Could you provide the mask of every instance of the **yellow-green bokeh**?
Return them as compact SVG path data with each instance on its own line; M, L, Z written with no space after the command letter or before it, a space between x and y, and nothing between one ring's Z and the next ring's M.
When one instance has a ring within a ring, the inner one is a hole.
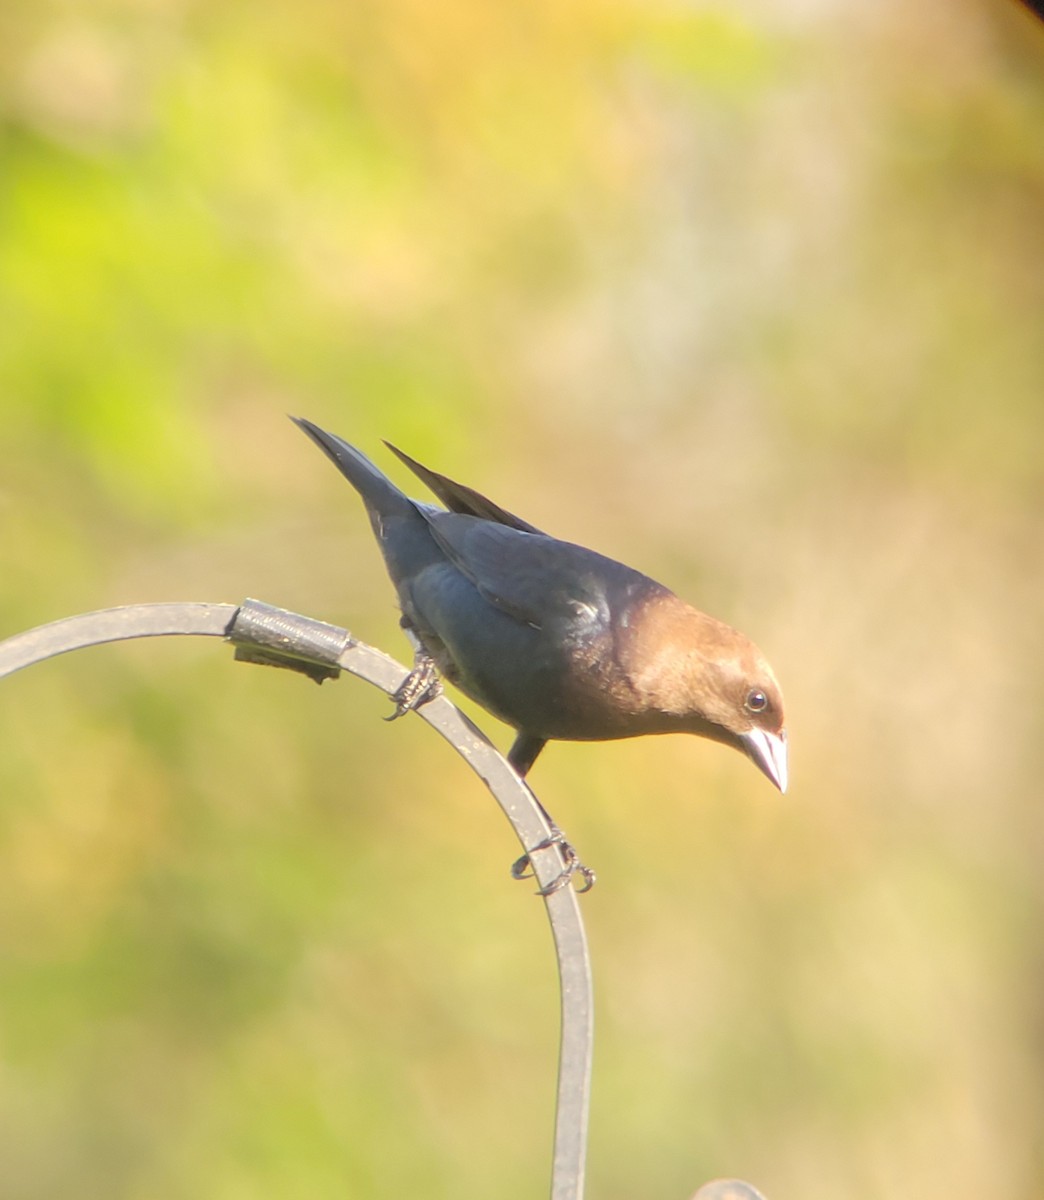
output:
M687 1196L711 1176L747 1176L775 1200L1036 1198L1043 1188L1044 683L1044 28L1014 2L683 4L604 0L257 2L8 0L0 20L0 637L73 612L129 602L257 597L346 625L366 640L406 657L388 584L358 500L284 416L297 411L357 442L391 470L383 436L549 530L632 562L757 638L789 697L793 786L782 801L737 754L687 738L550 748L532 781L601 879L583 905L595 959L599 1011L589 1194L602 1200ZM0 1191L7 1200L93 1195L118 1200L533 1197L547 1190L558 1001L541 906L506 874L517 847L479 783L419 721L383 725L384 701L351 679L319 689L290 674L238 666L216 645L147 643L95 650L37 667L0 685Z

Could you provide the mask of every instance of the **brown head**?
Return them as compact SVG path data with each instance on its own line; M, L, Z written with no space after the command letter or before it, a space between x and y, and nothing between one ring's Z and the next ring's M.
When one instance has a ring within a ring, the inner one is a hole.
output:
M782 693L771 668L757 647L739 631L695 609L666 589L650 596L629 613L620 643L620 661L626 672L649 732L690 732L730 745L744 752L781 791L787 790L787 750Z

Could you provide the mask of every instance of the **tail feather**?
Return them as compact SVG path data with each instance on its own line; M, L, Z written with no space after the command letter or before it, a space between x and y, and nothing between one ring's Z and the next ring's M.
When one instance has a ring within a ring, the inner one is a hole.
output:
M450 511L493 521L524 532L535 533L542 532L534 526L499 506L480 493L424 466L386 440L384 444L412 471L417 475Z
M372 514L391 515L398 513L416 512L412 501L360 451L336 435L327 432L306 419L292 416L291 420L323 451L357 490Z

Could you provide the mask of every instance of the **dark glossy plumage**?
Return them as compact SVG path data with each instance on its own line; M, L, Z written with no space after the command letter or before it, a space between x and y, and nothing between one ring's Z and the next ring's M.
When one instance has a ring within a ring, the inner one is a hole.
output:
M605 740L651 733L690 732L740 748L782 791L787 785L787 759L782 696L771 669L753 643L737 631L687 605L670 590L637 571L589 549L553 538L474 491L426 468L396 448L388 446L443 502L445 509L410 499L354 447L303 419L293 418L338 467L361 495L398 594L404 625L448 680L519 732L509 758L524 775L548 739Z

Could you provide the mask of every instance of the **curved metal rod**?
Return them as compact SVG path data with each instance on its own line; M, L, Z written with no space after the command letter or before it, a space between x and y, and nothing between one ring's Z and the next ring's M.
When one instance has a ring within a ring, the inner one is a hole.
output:
M408 674L406 667L383 653L353 639L345 630L248 599L242 606L190 602L128 606L83 614L45 625L0 642L0 678L47 658L88 646L143 637L180 635L225 637L236 644L238 659L300 670L320 682L342 668L392 695ZM551 1200L581 1200L583 1193L593 1037L593 993L587 944L576 896L570 887L543 896L554 937L561 987L561 1036ZM563 868L556 846L535 850L551 833L531 792L478 728L443 696L419 707L418 715L444 737L483 780L509 820L524 849L531 854L534 871L542 888L553 881Z
M690 1200L764 1200L762 1194L751 1185L741 1180L729 1179L722 1179L709 1182L699 1189Z
M35 663L60 654L95 645L143 637L181 635L225 636L238 610L236 604L170 603L136 605L97 611L62 619L11 637L0 643L0 678Z

